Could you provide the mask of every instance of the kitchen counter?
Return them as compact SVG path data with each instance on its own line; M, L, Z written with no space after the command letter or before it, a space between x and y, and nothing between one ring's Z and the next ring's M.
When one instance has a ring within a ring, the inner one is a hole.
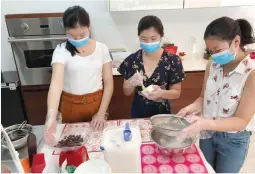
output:
M185 72L190 72L201 71L205 71L208 61L209 60L206 60L202 58L197 58L193 59L189 57L186 57L186 55L182 61L183 67ZM122 75L117 71L117 68L113 68L112 71L114 76L118 76Z
M37 143L41 142L40 143L37 149L38 154L39 153L44 153L45 156L46 166L43 173L52 173L52 172L56 173L58 170L58 165L59 155L53 153L53 149L49 148L44 142L42 139L43 137L43 132L44 126L36 126L34 130L34 134L36 135L37 139ZM145 131L144 127L145 128L148 123L146 124L144 123L149 121L150 120L139 119L137 120L118 120L117 122L122 122L124 125L126 121L130 122L134 122L136 124L140 124L138 125L142 128L141 131ZM104 159L103 154L102 152L89 152L89 145L87 146L86 144L87 150L88 150L90 159ZM212 168L206 161L199 147L197 147L200 155L205 164L206 167L208 171L208 173L215 173ZM7 164L6 160L3 160L3 159L3 155L1 163L9 167L14 173L16 170L14 166L14 165L10 159L9 160ZM56 135L61 134L62 131L65 126L63 123L62 125L58 125L57 131ZM109 126L111 126L113 122L108 122ZM21 150L25 153L26 147ZM142 133L144 134L142 135L146 135L146 133L149 129L147 131ZM26 154L21 154L25 156L22 157L26 157ZM147 135L146 137L142 136L142 137L146 139ZM93 141L92 138L91 141ZM90 142L90 143L94 144L91 142ZM122 125L121 123L119 124Z

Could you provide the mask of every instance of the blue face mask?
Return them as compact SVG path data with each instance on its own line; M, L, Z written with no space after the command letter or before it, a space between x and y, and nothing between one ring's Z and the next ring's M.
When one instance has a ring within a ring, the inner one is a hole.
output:
M75 40L70 38L68 38L68 40L71 44L77 48L79 48L87 44L89 40L89 36L88 36L84 38L79 40Z
M216 63L222 65L223 65L227 64L235 59L235 55L230 54L229 50L225 50L225 51L220 52L212 55L212 60Z
M160 41L158 41L149 43L140 42L140 46L144 51L148 53L152 53L156 51L160 48Z

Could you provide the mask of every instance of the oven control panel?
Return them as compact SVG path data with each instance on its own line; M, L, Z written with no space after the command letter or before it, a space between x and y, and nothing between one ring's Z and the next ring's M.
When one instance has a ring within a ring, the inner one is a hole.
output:
M19 36L28 36L57 35L65 35L65 30L63 26L62 17L46 17L48 18L42 17L44 18L14 18L6 19L6 21L10 36L12 37Z

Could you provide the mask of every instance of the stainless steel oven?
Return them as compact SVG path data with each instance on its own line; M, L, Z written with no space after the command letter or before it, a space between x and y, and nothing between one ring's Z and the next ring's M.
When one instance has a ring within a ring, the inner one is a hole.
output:
M16 65L19 75L22 86L33 85L42 85L49 84L50 82L52 70L51 69L52 54L57 45L65 41L67 38L65 34L65 30L62 24L62 13L53 14L35 14L13 15L6 15L6 21L9 34L9 41L11 45Z

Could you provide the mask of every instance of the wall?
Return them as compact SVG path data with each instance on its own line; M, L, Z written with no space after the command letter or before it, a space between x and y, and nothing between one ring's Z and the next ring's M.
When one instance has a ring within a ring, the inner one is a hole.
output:
M1 15L2 23L1 56L1 65L2 71L10 71L16 69L12 53L11 48L8 42L8 34L5 22L4 15L8 14L27 13L63 12L68 7L74 5L79 5L84 7L90 14L92 23L92 30L94 38L106 44L110 48L125 48L129 51L135 51L139 46L137 35L137 25L139 20L144 16L150 14L157 15L163 22L165 30L165 40L173 42L178 45L180 51L191 52L191 41L194 36L197 40L197 48L200 53L204 50L203 33L209 22L216 18L223 16L228 16L234 18L247 18L252 24L255 30L255 14L254 16L255 7L238 7L216 8L193 9L189 9L146 11L126 12L108 12L108 5L107 0L95 0L65 1L33 0L27 0L23 1L19 0L2 0L2 11Z

